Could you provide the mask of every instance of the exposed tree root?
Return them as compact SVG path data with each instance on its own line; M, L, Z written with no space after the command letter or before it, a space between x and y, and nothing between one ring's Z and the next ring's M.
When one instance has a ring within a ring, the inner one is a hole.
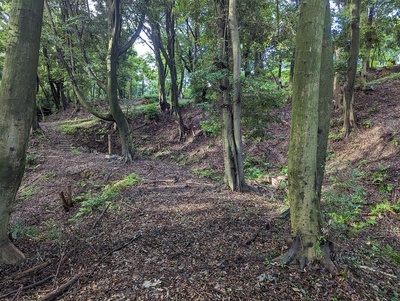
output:
M130 152L126 152L122 157L123 157L123 162L126 164L128 164L132 162L133 160L133 156Z
M309 263L313 262L318 261L333 275L337 275L337 270L331 258L331 253L333 250L333 243L328 241L323 245L320 246L321 252L322 252L321 256L315 256L315 258L309 258L307 255L307 247L302 245L301 238L297 237L288 251L272 261L279 263L283 265L288 265L294 263L298 263L301 270L304 270Z
M7 239L6 241L2 242L0 242L0 264L6 264L17 265L21 263L25 260L25 255L17 248Z

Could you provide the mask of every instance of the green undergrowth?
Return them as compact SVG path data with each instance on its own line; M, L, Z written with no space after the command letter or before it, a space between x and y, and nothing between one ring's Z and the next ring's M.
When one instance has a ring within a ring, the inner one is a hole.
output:
M365 172L361 169L366 165L366 161L362 161L357 168L347 165L343 170L334 170L329 172L331 185L322 192L324 218L327 220L329 226L336 230L343 230L351 235L368 228L368 227L375 226L382 217L391 214L396 215L400 213L400 199L394 202L389 201L393 188L393 184L389 183L389 177L388 170L389 166L384 166L378 163L378 170L371 172ZM366 186L372 184L373 188L378 187L377 197L372 204L370 200L367 201L367 193Z
M27 200L37 193L39 192L39 188L37 186L33 185L21 189L18 194L19 198L19 199L23 200Z
M393 73L389 75L372 81L367 83L369 84L368 85L373 88L374 85L377 85L385 83L393 80L397 80L400 79L400 73Z
M93 126L98 122L98 118L82 118L84 119L71 120L63 122L60 126L61 133L65 135L71 135L75 133L80 129L86 128L85 129L89 128Z
M194 174L195 174L200 177L204 178L208 178L217 181L222 181L222 178L216 170L212 168L207 168L209 169L193 169Z
M136 173L131 173L120 180L112 182L102 188L100 192L94 192L90 189L85 193L77 196L72 200L75 202L81 202L78 211L71 219L71 221L76 221L81 218L85 216L89 215L96 209L101 210L108 206L113 201L117 199L120 193L124 188L135 185L140 181L140 177Z
M324 190L322 196L324 213L329 225L335 229L345 229L350 228L361 219L362 211L362 207L365 203L366 191L362 183L363 173L356 169L346 166L345 169L332 171L330 177L331 184L328 188Z
M12 239L15 240L25 238L35 238L39 236L39 231L37 227L35 226L29 225L23 220L18 220L13 224L11 224L8 231Z
M268 169L273 166L268 162L267 158L259 159L249 156L248 155L245 159L243 164L244 168L245 179L247 180L256 181L261 181L267 177L267 169Z

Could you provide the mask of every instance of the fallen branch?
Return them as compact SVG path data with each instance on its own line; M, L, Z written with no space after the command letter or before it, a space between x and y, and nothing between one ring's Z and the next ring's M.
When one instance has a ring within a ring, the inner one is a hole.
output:
M144 124L132 129L131 132L137 130L146 126L150 124L147 123L145 124Z
M370 271L382 274L383 275L388 276L388 277L397 279L398 277L395 275L391 274L381 271L374 269L370 267L360 265L359 268L360 268Z
M102 212L93 225L92 224L91 230L93 230L97 225L103 217L106 212L109 208L111 204L111 202L109 202L105 209Z
M70 289L69 288L73 286L78 280L80 276L80 274L77 274L70 280L55 290L48 294L44 296L41 300L42 301L47 301L56 300L56 298L60 296Z
M39 281L27 286L23 287L20 288L9 292L5 294L0 296L0 299L5 298L15 293L16 293L33 288L42 284L54 278L54 275L51 275Z
M50 262L44 262L38 265L28 269L18 274L14 277L10 278L13 279L14 281L22 278L33 272L37 272L37 271L42 269L50 265L52 263Z
M115 252L119 251L125 248L141 237L141 234L137 234L135 235L127 242L119 247L116 248L111 251L104 256L103 257L109 256L110 255Z

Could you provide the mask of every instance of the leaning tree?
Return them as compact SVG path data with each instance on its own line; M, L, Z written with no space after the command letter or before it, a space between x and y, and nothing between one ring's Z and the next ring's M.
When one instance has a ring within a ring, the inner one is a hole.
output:
M7 231L11 208L24 173L27 146L35 105L35 97L37 81L37 71L43 8L43 0L13 0L10 16L9 27L3 74L0 90L0 138L2 142L0 146L0 192L1 196L0 203L0 264L16 264L24 260L24 256L8 239Z

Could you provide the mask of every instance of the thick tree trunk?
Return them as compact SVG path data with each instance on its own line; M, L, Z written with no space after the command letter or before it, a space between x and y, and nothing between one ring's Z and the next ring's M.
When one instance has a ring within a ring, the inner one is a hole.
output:
M118 100L118 89L117 70L119 50L118 44L121 27L120 4L120 0L108 0L109 18L109 41L107 59L107 94L111 113L117 125L122 149L122 155L127 163L128 162L132 161L132 156L133 154L128 122L119 105Z
M329 109L332 98L332 63L328 62L332 59L329 39L330 23L328 0L324 1L318 0L312 0L300 3L300 13L298 29L296 40L296 49L295 70L292 110L292 120L288 164L290 213L291 219L291 230L294 242L290 250L278 259L281 263L287 264L294 260L298 261L302 269L309 263L319 258L320 243L318 239L321 233L321 218L319 204L319 191L323 176L323 166L322 161L325 162L327 136L329 129ZM328 60L323 62L321 58ZM319 168L317 164L322 164Z
M35 100L38 58L43 9L43 0L13 0L10 18L10 24L0 95L0 137L2 142L0 146L0 192L1 196L0 203L0 264L16 264L24 260L24 256L8 239L7 232L11 208L21 181L24 172L27 144L32 121L32 117L35 111Z
M226 20L227 22L226 1L224 0L215 0L217 24L217 33L219 44L219 52L217 65L222 75L219 79L218 86L219 86L218 97L218 101L221 105L222 111L223 126L222 131L223 146L224 168L224 180L230 189L234 190L236 186L235 165L234 155L232 151L231 145L234 145L233 136L233 118L232 107L229 94L230 94L230 86L228 74L229 74L228 67L228 52L227 27Z
M235 14L236 0L230 1L230 7L226 0L215 0L217 23L217 31L219 43L219 54L217 66L220 70L222 75L218 82L219 86L218 99L222 109L223 128L222 133L223 137L224 175L225 182L231 190L243 191L245 188L245 183L243 173L243 150L241 138L241 119L240 82L240 56L239 39L237 21ZM228 44L229 40L228 23L229 19L233 36L232 37L232 46L234 66L234 101L232 101L230 93L231 91L229 77L230 73L229 69Z
M347 68L346 83L344 89L344 105L343 103L344 111L344 137L349 137L351 129L356 127L356 121L354 109L354 91L355 81L357 70L357 63L359 54L360 38L360 30L359 26L360 20L360 12L361 0L351 0L349 9L351 10L351 30L350 53L349 58L347 64Z

